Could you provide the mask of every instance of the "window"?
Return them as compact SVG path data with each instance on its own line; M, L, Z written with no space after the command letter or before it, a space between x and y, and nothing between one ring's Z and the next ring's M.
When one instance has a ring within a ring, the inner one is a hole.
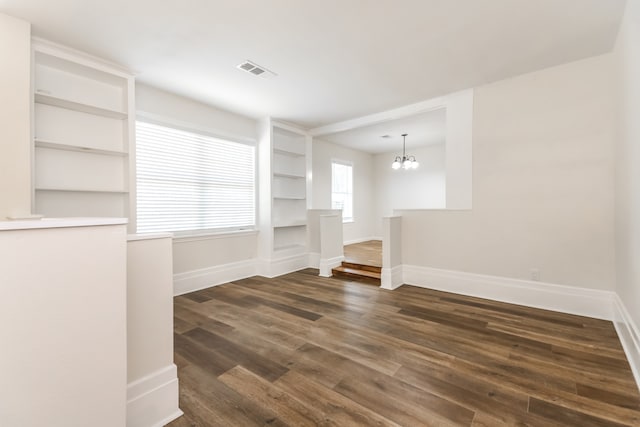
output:
M167 231L188 234L201 231L221 231L255 227L255 147L178 129L137 121L136 128L137 231L141 233Z
M343 222L349 222L353 221L353 188L352 165L348 163L336 161L332 161L332 209L342 209L343 217Z

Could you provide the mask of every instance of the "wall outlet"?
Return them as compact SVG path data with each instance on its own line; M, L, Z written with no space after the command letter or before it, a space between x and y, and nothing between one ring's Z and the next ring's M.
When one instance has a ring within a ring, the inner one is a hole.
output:
M540 273L539 269L533 268L535 269L531 269L530 274L531 280L534 281L540 281Z

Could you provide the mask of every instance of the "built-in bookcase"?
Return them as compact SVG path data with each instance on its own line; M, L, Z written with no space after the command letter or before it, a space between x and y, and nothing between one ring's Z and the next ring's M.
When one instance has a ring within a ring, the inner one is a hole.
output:
M273 248L274 252L286 251L290 253L296 251L305 251L307 243L306 215L307 209L307 159L306 146L307 138L305 134L292 131L273 123L272 188L272 210Z
M307 210L310 205L310 196L311 180L309 175L310 167L310 137L303 131L290 126L266 119L262 123L259 152L260 158L260 211L261 255L262 259L278 260L305 255L307 251Z
M34 212L49 217L76 217L81 216L128 217L130 208L130 165L129 146L132 138L134 121L133 94L133 76L115 67L104 63L99 60L41 40L33 42L33 130Z

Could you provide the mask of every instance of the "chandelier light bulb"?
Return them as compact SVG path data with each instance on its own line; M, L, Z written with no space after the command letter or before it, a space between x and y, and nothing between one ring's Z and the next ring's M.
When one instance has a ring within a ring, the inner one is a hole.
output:
M403 148L402 157L396 156L391 166L393 170L397 170L401 168L405 170L414 169L418 167L419 163L415 160L415 156L410 156L406 155L406 136L409 134L402 134L403 140Z

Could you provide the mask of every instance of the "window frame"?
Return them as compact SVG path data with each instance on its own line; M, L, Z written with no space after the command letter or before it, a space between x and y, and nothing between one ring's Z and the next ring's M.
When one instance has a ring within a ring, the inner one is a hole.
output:
M334 205L333 196L334 192L333 190L334 170L333 165L336 164L351 167L351 193L343 193L345 194L349 194L351 199L351 207L352 213L351 217L345 217L344 215L345 211L342 208L342 224L355 222L354 186L354 163L351 161L336 158L332 158L331 161L331 208L334 209Z
M133 189L131 196L131 211L135 218L135 233L146 234L171 233L177 241L189 241L194 239L223 237L229 235L239 235L254 234L258 232L259 216L259 199L258 152L257 141L252 138L231 135L226 133L189 123L146 112L137 111L133 126L134 146L130 153L133 172L130 178L131 185ZM137 122L150 124L195 134L209 138L248 146L252 148L254 161L253 170L254 207L253 226L246 226L215 228L203 228L191 230L171 231L162 231L138 232L138 186L137 171L138 173L137 144Z

